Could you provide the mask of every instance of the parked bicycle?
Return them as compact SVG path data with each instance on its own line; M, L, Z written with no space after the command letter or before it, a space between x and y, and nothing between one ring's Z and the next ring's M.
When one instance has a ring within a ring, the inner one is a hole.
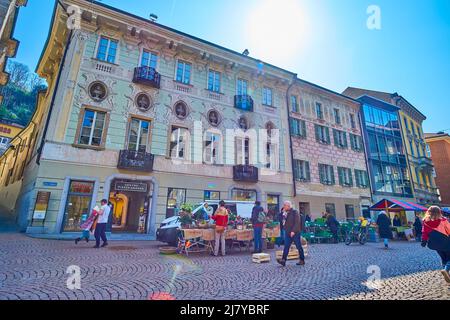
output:
M345 244L349 246L350 245L354 242L356 243L357 242L363 245L368 241L369 234L369 230L368 226L354 225L347 233L346 237Z

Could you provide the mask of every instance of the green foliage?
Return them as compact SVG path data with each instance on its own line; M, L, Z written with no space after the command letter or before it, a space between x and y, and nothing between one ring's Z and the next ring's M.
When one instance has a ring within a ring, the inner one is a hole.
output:
M28 67L22 64L15 62L10 62L7 69L10 74L10 81L6 86L0 87L0 93L3 97L3 101L0 105L0 119L14 122L26 126L30 121L36 106L36 101L38 92L46 87L42 79L41 79L35 74L29 71Z
M181 211L187 212L190 213L193 211L194 207L192 204L188 203L183 203L185 204L181 205Z

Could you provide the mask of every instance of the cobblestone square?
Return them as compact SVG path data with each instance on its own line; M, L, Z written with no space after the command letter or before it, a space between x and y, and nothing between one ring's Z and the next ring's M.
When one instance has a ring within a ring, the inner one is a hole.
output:
M380 244L370 243L364 246L356 245L348 247L343 244L336 245L330 244L310 245L306 267L298 267L292 260L285 269L275 263L275 250L270 251L273 262L266 264L253 264L249 253L236 251L225 257L213 257L205 255L195 255L187 257L160 255L158 249L161 244L157 242L112 242L108 248L96 250L92 248L92 243L75 246L73 242L33 239L21 234L5 233L0 236L0 299L59 299L63 300L86 299L122 299L145 300L157 293L168 293L177 299L210 300L244 299L254 300L277 299L295 300L310 299L449 299L449 289L440 273L440 261L436 254L417 243L393 242L391 250L385 251ZM67 268L72 265L81 267L81 290L71 290L67 288ZM365 284L370 275L367 270L370 265L379 265L381 272L381 286L376 290L370 290Z

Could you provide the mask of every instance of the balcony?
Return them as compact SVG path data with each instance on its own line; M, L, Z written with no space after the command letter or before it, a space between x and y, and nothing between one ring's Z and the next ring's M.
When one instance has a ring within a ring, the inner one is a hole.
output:
M247 95L236 95L234 99L234 104L235 108L247 111L253 112L254 108L254 102L251 96Z
M250 182L254 183L258 182L258 168L253 166L247 165L238 165L233 167L233 177L234 181L246 182Z
M431 159L427 157L420 157L416 159L419 166L420 167L424 168L429 167L434 167L433 163Z
M153 68L145 66L141 66L143 67L136 67L134 72L133 81L135 83L147 85L155 88L160 89L160 85L161 77L159 73Z
M145 172L149 172L153 171L154 155L149 153L143 152L134 151L126 150L121 150L119 156L118 165L118 169L138 171Z

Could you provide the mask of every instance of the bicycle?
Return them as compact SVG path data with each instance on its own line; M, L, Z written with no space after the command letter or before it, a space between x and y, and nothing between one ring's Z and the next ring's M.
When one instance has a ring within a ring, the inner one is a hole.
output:
M362 227L358 225L354 226L353 226L351 230L347 232L345 243L348 246L352 244L354 242L359 242L362 246L363 244L364 246L368 239L368 233L369 229L366 225L366 227Z

